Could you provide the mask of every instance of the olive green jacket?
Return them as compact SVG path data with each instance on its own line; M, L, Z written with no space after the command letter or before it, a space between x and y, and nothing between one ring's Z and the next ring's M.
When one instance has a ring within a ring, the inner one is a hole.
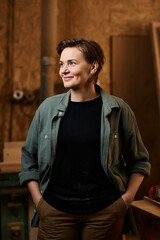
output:
M141 173L148 175L150 171L150 165L148 161L148 153L143 144L136 122L133 112L125 102L121 99L108 94L98 86L95 86L100 93L102 98L101 136L101 163L104 170L110 180L116 187L119 192L124 193L126 189L129 176L133 173ZM30 127L26 141L22 149L22 170L19 175L21 185L31 180L39 181L40 187L42 195L45 190L50 179L52 167L54 163L55 159L57 141L58 131L61 119L64 115L70 99L70 90L69 92L48 98L41 104L36 113ZM37 226L37 220L34 219L32 226Z

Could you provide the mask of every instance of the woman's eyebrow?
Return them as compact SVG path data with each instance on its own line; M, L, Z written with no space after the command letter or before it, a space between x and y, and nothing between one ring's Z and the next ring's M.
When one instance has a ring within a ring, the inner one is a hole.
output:
M74 59L68 59L67 62L74 61L78 62L78 60L77 60L73 58ZM65 62L66 61L60 60L59 63Z

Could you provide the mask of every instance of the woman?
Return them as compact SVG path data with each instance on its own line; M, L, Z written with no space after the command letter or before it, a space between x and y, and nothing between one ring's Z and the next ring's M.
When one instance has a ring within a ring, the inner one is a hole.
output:
M67 93L51 97L45 100L41 105L37 111L30 127L26 141L22 149L22 170L20 174L20 180L21 184L27 183L29 189L37 210L32 222L32 226L37 226L39 221L38 239L85 240L94 240L111 239L118 240L122 239L122 234L124 226L124 219L126 212L133 200L137 191L145 176L149 174L150 166L148 159L148 153L142 142L133 112L123 100L108 94L96 84L99 72L101 71L104 61L104 57L102 49L96 42L83 39L74 39L61 41L58 46L58 52L60 55L60 68L59 73L63 81L64 87L70 90Z

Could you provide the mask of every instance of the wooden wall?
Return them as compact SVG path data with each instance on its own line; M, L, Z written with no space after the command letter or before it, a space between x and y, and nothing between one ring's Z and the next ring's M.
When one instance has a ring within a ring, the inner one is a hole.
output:
M8 21L9 21L8 17L8 13L9 11L8 6L6 3L6 1L0 1L0 149L1 149L0 153L2 154L2 146L4 138L4 129L6 124L5 123L5 118L9 119L10 117L10 111L5 111L7 105L5 101L7 101L8 95L7 93L10 86L7 71L8 73L8 64L7 66L8 58L8 50L7 52L8 46Z
M62 0L58 2L58 8L59 12L58 19L58 39L59 41L65 38L79 37L83 37L88 39L92 39L98 42L102 47L104 51L106 58L106 62L103 69L102 73L100 76L100 83L106 90L110 91L110 36L117 35L150 35L150 23L153 21L160 21L160 0L125 0L121 1L117 0L75 0L77 1L72 0L68 1Z
M15 90L22 90L26 89L30 93L35 90L40 88L40 78L41 70L40 66L41 56L41 0L31 1L33 0L24 1L26 0L0 0L0 71L0 142L0 153L2 158L2 149L4 141L21 141L25 140L29 125L36 108L37 108L37 104L34 103L25 105L18 104L14 104L10 101L12 94ZM28 118L26 115L32 116Z

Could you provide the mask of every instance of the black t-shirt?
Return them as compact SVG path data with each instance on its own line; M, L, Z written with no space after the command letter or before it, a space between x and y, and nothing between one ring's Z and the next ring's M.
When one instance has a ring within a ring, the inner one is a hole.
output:
M120 195L108 179L101 165L100 156L100 147L101 117L102 101L101 97L96 98L96 99L84 102L70 102L65 115L61 120L60 126L58 134L57 146L55 164L54 162L51 178L43 197L53 207L65 212L80 214L94 212L103 209L115 201Z

